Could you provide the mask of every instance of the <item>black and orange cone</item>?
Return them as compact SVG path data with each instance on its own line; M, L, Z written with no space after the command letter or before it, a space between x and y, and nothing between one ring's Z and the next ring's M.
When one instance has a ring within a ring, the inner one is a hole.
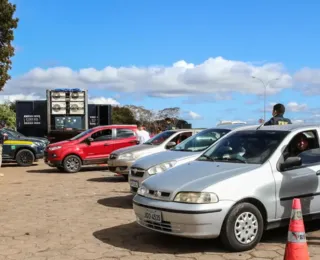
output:
M288 235L288 239L285 250L284 260L310 260L306 238L305 230L302 213L301 207L301 203L300 199L294 199L292 205L292 210L289 228Z

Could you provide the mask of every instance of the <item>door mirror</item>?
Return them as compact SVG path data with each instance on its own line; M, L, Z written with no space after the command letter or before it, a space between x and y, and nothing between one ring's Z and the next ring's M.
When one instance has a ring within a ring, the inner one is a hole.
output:
M85 143L88 145L90 145L92 141L93 143L94 139L90 137L86 139L85 138Z
M176 147L176 142L170 141L172 142L168 142L166 146L167 149L170 149L174 147L175 145Z
M295 167L300 166L302 165L302 161L300 157L288 157L284 162L280 164L280 167L282 171Z

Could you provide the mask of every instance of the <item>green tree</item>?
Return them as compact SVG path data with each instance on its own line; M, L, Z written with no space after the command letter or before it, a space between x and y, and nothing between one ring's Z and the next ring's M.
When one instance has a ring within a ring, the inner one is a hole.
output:
M12 66L11 58L14 56L15 51L12 45L12 41L14 40L14 29L16 29L18 25L18 18L14 18L14 14L16 10L16 5L12 4L7 0L0 0L0 90L2 90L6 83L11 78L8 73Z
M125 107L114 106L112 109L112 124L136 124L136 121L134 116L132 112L129 108Z
M0 121L5 121L8 127L11 128L15 128L16 124L16 115L14 111L10 108L10 105L6 104L1 104L0 107Z

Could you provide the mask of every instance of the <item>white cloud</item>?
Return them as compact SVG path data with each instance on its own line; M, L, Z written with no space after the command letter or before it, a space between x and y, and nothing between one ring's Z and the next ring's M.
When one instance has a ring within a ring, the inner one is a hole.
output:
M307 104L300 104L296 102L290 102L286 104L285 103L286 112L303 112L308 110L308 108ZM277 103L276 102L272 102L267 105L266 110L267 112L271 112L273 110L273 106ZM263 112L263 108L262 108L258 110L261 112Z
M93 68L86 68L75 71L67 67L55 67L47 69L36 68L21 76L14 78L8 82L5 88L4 94L27 94L31 92L41 96L45 94L45 89L58 88L80 88L101 89L119 92L133 93L137 92L142 95L161 97L172 97L208 94L212 94L218 97L223 97L228 96L233 91L240 93L261 94L265 91L260 81L252 79L252 75L266 80L274 78L280 78L267 89L268 94L274 94L292 86L292 79L281 64L275 63L269 63L261 65L257 65L247 62L228 60L221 57L215 58L210 58L200 64L192 64L182 60L176 62L171 66L165 67L161 66L139 67L112 67L108 66L101 70Z
M303 68L294 74L294 79L297 84L296 89L301 90L304 94L311 95L316 95L320 94L320 69Z
M197 113L192 111L183 111L181 114L181 118L188 121L189 120L198 120L203 119L203 117Z
M112 98L98 97L94 97L96 98L92 98L87 101L91 104L105 104L116 105L120 105L120 103L116 100Z

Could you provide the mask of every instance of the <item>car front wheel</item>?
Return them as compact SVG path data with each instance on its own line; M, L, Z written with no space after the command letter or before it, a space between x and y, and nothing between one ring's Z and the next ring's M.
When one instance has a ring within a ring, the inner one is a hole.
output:
M78 156L74 155L69 155L64 159L63 164L64 171L68 173L75 173L80 171L82 163L81 159Z
M32 151L31 151L27 149L23 149L19 151L18 152L16 155L16 161L19 166L30 166L34 163L35 157Z
M250 250L254 248L260 241L263 234L264 228L264 222L261 213L258 208L253 205L249 203L242 203L234 206L229 213L226 218L223 225L220 236L221 240L224 245L228 250L238 252Z

